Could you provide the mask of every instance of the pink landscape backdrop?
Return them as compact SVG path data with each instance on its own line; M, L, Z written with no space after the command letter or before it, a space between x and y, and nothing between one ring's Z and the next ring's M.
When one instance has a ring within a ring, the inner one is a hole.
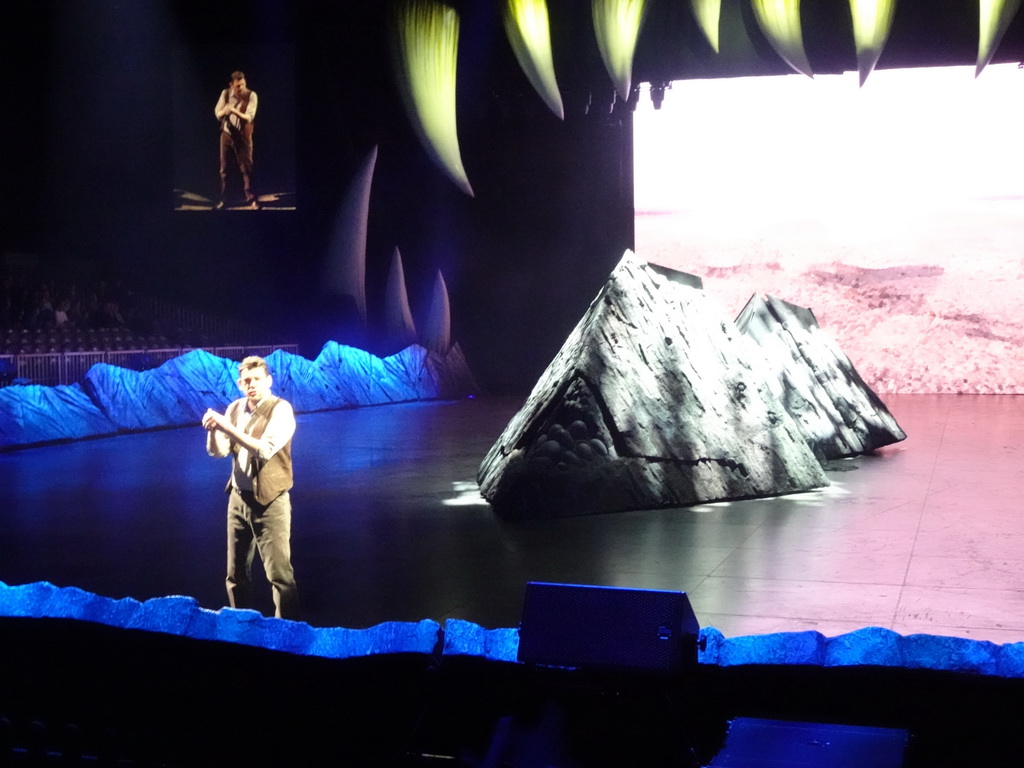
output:
M733 318L753 293L769 294L812 309L822 328L838 342L870 386L880 393L1023 393L1024 384L1024 74L1016 65L997 65L974 77L973 68L875 71L861 89L854 74L808 78L802 75L674 83L660 111L642 99L633 122L637 253L647 260L703 277L706 292L721 302L723 313Z

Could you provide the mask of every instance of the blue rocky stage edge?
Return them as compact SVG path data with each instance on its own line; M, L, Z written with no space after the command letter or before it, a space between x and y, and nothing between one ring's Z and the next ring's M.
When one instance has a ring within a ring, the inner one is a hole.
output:
M18 385L0 389L0 449L161 428L197 424L208 407L222 409L237 396L237 363L197 348L154 369L140 372L100 363L90 368L81 384L56 386ZM478 388L457 343L442 355L415 344L387 358L329 341L314 361L279 350L266 357L274 379L274 392L290 401L299 413L422 400L453 399L478 394Z
M319 628L300 622L265 617L255 611L227 609L213 611L199 607L195 598L175 596L139 601L130 598L116 599L99 596L74 587L57 587L45 581L14 587L0 582L0 617L67 619L91 622L109 626L246 645L293 654L338 659L400 653L431 655L439 651L445 656L471 656L493 661L517 662L519 632L514 628L486 629L472 622L448 619L443 627L432 619L415 622L387 622L365 629ZM885 628L869 627L832 638L810 631L727 638L714 627L702 627L698 660L701 664L725 666L758 665L805 665L829 667L873 666L955 672L1009 678L1024 678L1024 642L998 645L992 642L921 634L903 636Z

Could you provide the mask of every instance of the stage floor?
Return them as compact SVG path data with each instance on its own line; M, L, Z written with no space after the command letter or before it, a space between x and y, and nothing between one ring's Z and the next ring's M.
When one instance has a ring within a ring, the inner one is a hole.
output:
M825 490L777 498L540 521L501 522L479 496L474 479L479 462L521 403L497 398L373 407L347 411L300 415L295 444L293 555L306 619L315 626L366 627L385 621L465 619L492 628L518 625L525 582L533 580L687 591L701 626L715 626L728 636L814 629L831 636L867 626L882 626L903 634L928 633L1005 642L1024 641L1024 469L1021 465L1024 398L1009 396L889 395L885 402L909 436L905 442L839 464ZM199 426L0 453L0 484L8 490L0 540L0 580L10 585L47 581L115 598L192 595L207 609L222 607L227 461L206 457L203 430ZM261 581L258 593L271 611L269 588Z

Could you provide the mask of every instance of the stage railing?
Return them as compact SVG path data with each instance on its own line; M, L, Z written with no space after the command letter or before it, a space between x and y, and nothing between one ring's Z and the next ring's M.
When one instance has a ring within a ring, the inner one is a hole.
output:
M298 344L280 344L276 345L244 345L197 347L174 347L155 349L101 350L0 355L0 387L16 384L32 384L50 386L69 384L82 381L88 370L97 363L105 363L132 370L141 371L152 369L175 357L200 348L217 356L233 360L239 360L248 355L266 356L278 349L298 355Z

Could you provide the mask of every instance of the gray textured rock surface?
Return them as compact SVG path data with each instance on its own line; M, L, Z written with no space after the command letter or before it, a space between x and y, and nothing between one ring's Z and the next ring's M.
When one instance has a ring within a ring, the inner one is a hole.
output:
M649 265L627 252L515 417L485 457L477 474L481 492L499 514L511 517L544 517L695 504L703 501L777 495L829 485L827 478L804 438L766 382L765 362L699 287L698 278Z
M760 347L773 374L769 380L786 409L806 435L809 444L823 459L836 459L870 452L880 447L904 440L906 435L883 403L857 372L853 364L832 338L821 330L812 311L773 297L754 295L735 320L738 329Z

